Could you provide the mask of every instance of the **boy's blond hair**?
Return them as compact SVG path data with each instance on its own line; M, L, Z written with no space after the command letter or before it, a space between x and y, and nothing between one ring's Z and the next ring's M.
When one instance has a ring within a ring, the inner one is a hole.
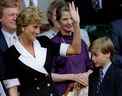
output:
M98 52L99 51L103 53L104 54L111 53L111 56L114 52L114 46L110 38L106 37L103 37L99 38L94 41L93 42L90 47L91 52Z

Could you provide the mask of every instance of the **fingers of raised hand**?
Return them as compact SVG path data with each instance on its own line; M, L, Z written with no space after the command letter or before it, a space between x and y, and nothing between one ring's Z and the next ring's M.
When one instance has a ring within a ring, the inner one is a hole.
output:
M78 10L78 7L75 7L74 2L70 3L69 4L69 8L71 16L74 21L79 23L80 22Z

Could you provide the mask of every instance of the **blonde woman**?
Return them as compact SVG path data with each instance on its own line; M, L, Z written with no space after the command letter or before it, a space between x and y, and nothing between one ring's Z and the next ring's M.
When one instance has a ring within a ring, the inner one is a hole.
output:
M52 61L51 61L54 55L70 55L79 54L80 52L80 36L79 19L78 10L74 8L74 3L70 4L69 3L70 13L71 15L74 23L73 26L75 30L75 35L74 33L72 44L60 43L62 44L53 44L47 37L43 36L39 38L36 38L36 37L40 30L40 26L41 22L43 19L43 14L40 10L35 7L32 6L24 9L19 15L17 18L17 29L18 41L11 47L5 52L4 56L7 70L6 74L6 78L13 78L17 77L20 81L19 92L20 92L20 96L58 96L57 94L53 94L55 93L53 89L53 84L50 73L51 71Z

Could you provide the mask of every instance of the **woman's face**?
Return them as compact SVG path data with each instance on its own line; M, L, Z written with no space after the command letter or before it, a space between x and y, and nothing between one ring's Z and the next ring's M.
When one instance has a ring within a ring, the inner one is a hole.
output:
M23 28L23 32L22 33L26 39L33 41L35 40L38 33L40 33L40 26L37 24L31 24Z
M61 30L63 30L65 32L71 32L73 29L73 21L69 12L67 11L63 11L62 14L61 19L60 17L59 23Z

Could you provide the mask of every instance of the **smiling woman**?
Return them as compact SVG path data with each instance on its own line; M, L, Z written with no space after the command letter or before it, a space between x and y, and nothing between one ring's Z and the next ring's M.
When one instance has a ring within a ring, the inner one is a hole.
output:
M42 11L41 11L37 8L32 6L28 7L21 11L21 12L17 18L16 23L17 21L17 31L18 39L15 44L8 49L4 54L4 56L6 67L7 72L6 73L6 78L17 78L19 79L21 84L19 87L20 96L49 96L53 95L54 96L59 96L54 92L52 79L50 73L51 73L52 63L52 58L57 55L65 55L63 56L70 55L79 54L80 50L80 35L79 21L77 21L79 17L78 14L74 7L73 8L73 4L70 4L70 11L72 11L72 14L77 14L74 18L76 20L75 24L75 29L77 29L74 35L73 43L72 44L62 43L55 43L51 42L48 38L43 36L38 38L36 38L36 36L39 32L40 28L41 23L42 25L43 16L44 16Z

